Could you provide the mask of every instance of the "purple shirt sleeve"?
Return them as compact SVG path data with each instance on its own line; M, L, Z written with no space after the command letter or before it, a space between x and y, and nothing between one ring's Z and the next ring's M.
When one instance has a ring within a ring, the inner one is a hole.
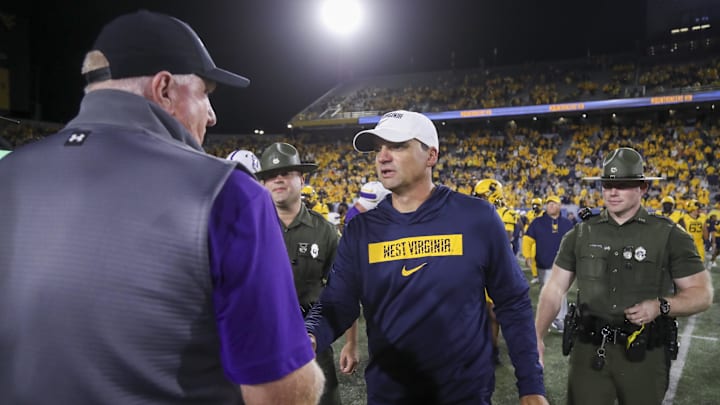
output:
M360 212L354 205L350 207L346 213L344 223L346 226L352 218L360 213Z
M266 190L247 174L238 170L231 174L215 201L210 216L208 238L211 274L213 282L213 301L221 349L221 360L227 377L236 384L258 384L277 380L308 363L314 356L297 301L291 266L282 237L275 208Z

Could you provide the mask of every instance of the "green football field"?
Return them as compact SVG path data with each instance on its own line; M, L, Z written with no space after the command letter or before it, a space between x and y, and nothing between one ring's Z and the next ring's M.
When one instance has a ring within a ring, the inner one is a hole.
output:
M673 362L670 384L664 405L720 405L720 305L720 267L711 268L715 293L714 303L708 311L690 318L680 318L680 348L678 360ZM546 338L545 371L545 382L548 400L552 404L566 404L567 357L561 356L561 335L550 332ZM344 405L360 405L366 403L365 385L363 371L367 363L367 344L364 327L364 322L361 318L359 332L361 363L356 374L349 376L339 373L340 389ZM492 402L496 405L517 404L518 400L513 369L503 340L501 338L501 365L496 368L496 387ZM533 306L537 303L539 288L537 284L532 284L530 290ZM336 358L337 358L345 338L341 337L334 345ZM527 278L530 278L529 270L523 267ZM572 292L568 296L574 300Z

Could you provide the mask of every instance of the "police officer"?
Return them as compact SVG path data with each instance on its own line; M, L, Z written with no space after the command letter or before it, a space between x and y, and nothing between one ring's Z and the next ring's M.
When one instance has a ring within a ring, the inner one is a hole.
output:
M568 404L611 404L617 399L620 404L661 404L668 384L670 359L676 347L676 325L672 317L687 316L704 311L711 305L713 292L708 274L689 235L666 218L650 215L641 205L641 199L648 187L648 181L658 178L643 175L643 159L636 150L622 147L612 152L603 162L602 176L583 180L601 180L605 207L599 215L588 218L565 235L554 263L550 279L541 292L536 321L539 351L542 359L545 348L543 338L560 307L562 298L576 277L580 293L578 305L581 315L570 359L568 394Z
M301 310L305 314L320 295L334 259L339 237L337 230L323 215L308 209L302 202L301 191L304 181L304 174L316 170L317 164L301 163L297 149L288 143L274 143L265 150L260 158L261 170L255 174L271 194L279 217L288 255L292 265L296 290ZM321 400L321 405L336 405L341 404L332 348L317 355L317 361L325 374L326 382L326 390ZM341 352L341 370L346 373L353 373L359 362L356 325L352 326L346 334L346 343Z

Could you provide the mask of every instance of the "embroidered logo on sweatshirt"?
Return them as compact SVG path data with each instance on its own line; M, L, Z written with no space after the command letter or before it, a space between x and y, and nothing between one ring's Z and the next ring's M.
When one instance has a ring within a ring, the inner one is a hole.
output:
M427 263L426 261L425 263L410 269L406 269L404 264L401 273L403 277L407 277L413 274L421 269L428 264Z

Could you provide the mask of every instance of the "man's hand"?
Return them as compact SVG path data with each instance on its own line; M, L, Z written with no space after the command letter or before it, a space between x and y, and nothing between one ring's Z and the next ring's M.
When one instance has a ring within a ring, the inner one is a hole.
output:
M350 343L352 342L347 342L343 347L341 351L340 356L339 363L340 371L345 374L353 374L356 370L358 366L359 362L359 349L356 344Z
M660 314L659 302L656 298L652 300L646 300L625 309L624 313L627 320L636 325L640 326L651 322L657 318Z
M523 405L550 405L545 397L541 395L536 394L534 395L530 395L522 396L520 399L520 404Z

